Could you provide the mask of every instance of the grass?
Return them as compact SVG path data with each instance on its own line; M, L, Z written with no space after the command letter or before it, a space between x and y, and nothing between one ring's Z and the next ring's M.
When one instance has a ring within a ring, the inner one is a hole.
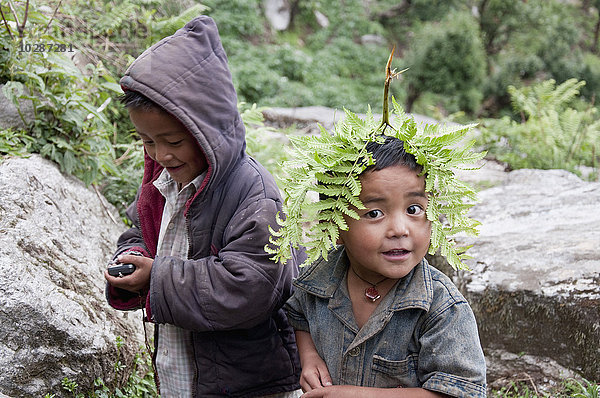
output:
M533 380L525 380L511 381L509 385L501 388L492 390L489 395L490 398L565 398L569 397L574 398L598 398L600 393L600 385L595 382L589 381L585 379L579 380L570 378L564 380L556 387L550 391L546 392L538 390Z

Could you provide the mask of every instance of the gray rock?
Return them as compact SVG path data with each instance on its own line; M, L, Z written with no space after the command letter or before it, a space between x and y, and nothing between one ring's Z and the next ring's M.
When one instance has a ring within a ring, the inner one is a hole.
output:
M274 30L281 31L287 29L290 23L291 19L291 8L290 4L288 0L263 0L263 6L265 15L269 23Z
M574 175L563 170L519 170L509 173L503 184L480 192L481 203L472 208L471 216L482 222L478 239L459 238L462 243L475 244L468 253L475 258L467 262L473 271L457 273L454 278L470 302L476 314L484 347L552 359L565 368L577 371L590 380L600 380L600 227L600 183L584 182Z
M301 131L307 134L317 134L320 130L318 125L322 126L330 132L336 123L344 118L345 114L343 110L339 110L321 106L309 106L307 107L283 108L274 107L265 109L263 113L265 119L265 123L280 128L288 127L294 125ZM426 124L439 123L437 120L418 114L411 114L417 124ZM373 115L378 119L381 115ZM363 113L358 115L364 117Z
M537 393L536 396L540 394L550 394L554 389L558 388L561 381L570 378L578 379L579 375L572 371L560 365L555 361L549 358L537 357L523 353L512 353L502 350L487 349L486 354L487 376L489 389L498 390L502 388L510 388L513 382L521 382Z
M81 391L92 391L94 379L101 376L108 383L114 378L114 365L119 355L116 346L116 336L122 336L126 342L120 353L120 360L129 365L143 341L140 313L123 313L110 309L105 302L103 270L114 249L116 239L125 227L118 219L116 210L91 189L72 177L66 177L59 172L56 165L37 156L26 159L9 157L0 166L0 293L0 392L11 397L42 396L47 393L63 396L61 380L66 377L78 383Z
M370 45L383 46L387 45L387 40L382 36L374 34L367 34L360 37L361 44L366 45Z
M319 26L323 27L321 28L326 28L328 27L330 23L329 20L326 15L317 10L315 10L314 13L315 18Z

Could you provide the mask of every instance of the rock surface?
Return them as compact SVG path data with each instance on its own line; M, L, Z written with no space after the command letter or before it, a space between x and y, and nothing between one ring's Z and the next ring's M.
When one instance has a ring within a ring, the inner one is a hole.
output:
M476 240L464 239L464 243L475 245L468 253L475 258L467 263L473 272L461 272L454 277L471 303L478 319L482 343L489 349L500 348L513 353L521 353L554 359L561 366L577 371L590 380L600 380L600 227L600 183L584 182L574 175L563 170L519 170L509 173L503 184L480 192L481 203L472 208L471 216L481 222L480 235Z
M263 0L263 5L265 16L269 22L272 28L277 31L282 31L288 28L291 20L291 8L290 4L288 0Z
M130 364L134 353L143 343L140 312L124 314L111 309L105 304L103 271L115 247L116 239L125 227L118 219L117 211L92 190L73 178L63 176L54 164L37 156L26 159L16 158L5 159L0 166L0 280L0 395L15 397L43 396L47 393L64 396L60 381L66 377L78 383L81 391L92 391L94 379L101 376L105 382L111 382L118 353L116 346L117 336L122 336L125 342L120 359L126 364Z
M288 127L294 125L301 131L308 134L314 134L319 133L319 124L329 131L333 129L334 125L344 117L344 111L320 106L309 106L307 107L285 108L269 108L264 110L265 123L278 127ZM422 115L412 114L417 123L436 123L436 120Z

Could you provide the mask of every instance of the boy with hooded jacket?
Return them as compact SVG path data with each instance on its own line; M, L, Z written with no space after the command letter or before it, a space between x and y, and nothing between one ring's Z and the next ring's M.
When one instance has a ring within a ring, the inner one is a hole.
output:
M263 249L268 240L268 225L276 226L276 215L282 208L279 191L271 175L245 152L245 130L237 108L237 98L216 25L209 17L201 16L145 51L129 68L121 81L131 119L144 143L145 155L144 177L136 199L126 212L134 226L120 236L115 257L122 263L133 263L137 269L130 275L117 278L106 273L108 304L119 310L146 309L146 319L155 323L155 360L162 396L273 396L294 397L297 393L300 368L293 332L281 307L291 295L293 278L297 275L297 265L293 260L284 265L276 264ZM127 254L133 251L140 252L142 256Z

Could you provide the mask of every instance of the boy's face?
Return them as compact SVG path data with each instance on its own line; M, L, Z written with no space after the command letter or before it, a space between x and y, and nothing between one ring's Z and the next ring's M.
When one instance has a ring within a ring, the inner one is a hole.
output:
M186 185L203 172L207 167L207 162L195 139L176 118L160 110L152 110L148 111L132 108L129 111L130 118L143 142L144 147L149 156L165 168L173 179L182 187Z
M406 166L392 166L380 170L368 171L360 177L362 187L360 198L367 209L358 210L359 220L347 217L348 231L340 231L340 238L345 247L352 267L364 278L374 281L385 277L396 279L406 276L424 257L429 247L431 230L431 224L426 215L427 199L424 176L420 177Z

